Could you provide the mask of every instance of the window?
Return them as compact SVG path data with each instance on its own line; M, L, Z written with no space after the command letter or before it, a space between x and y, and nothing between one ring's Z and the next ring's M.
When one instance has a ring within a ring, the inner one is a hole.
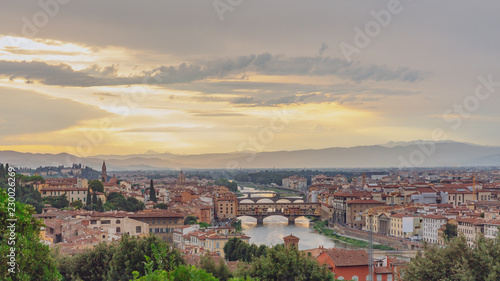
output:
M141 233L141 226L136 226L136 233Z
M120 233L121 231L120 227L117 227L116 229L116 233Z
M392 276L390 273L387 277L387 281L392 281Z
M377 281L382 281L382 276L383 275L379 274L377 276Z
M101 220L101 224L111 224L111 220Z
M219 249L220 247L220 242L216 242L216 248Z
M116 220L116 224L120 224L122 222L120 220Z
M358 281L359 280L358 276L354 275L352 278L353 281Z

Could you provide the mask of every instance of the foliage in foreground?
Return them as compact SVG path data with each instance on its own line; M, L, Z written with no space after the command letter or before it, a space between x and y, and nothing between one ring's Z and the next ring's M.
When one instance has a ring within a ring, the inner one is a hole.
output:
M56 268L56 262L50 255L50 250L48 246L41 243L39 237L42 225L41 221L31 217L35 210L32 206L20 203L16 201L9 203L8 196L4 189L0 189L0 229L2 229L2 233L0 237L0 280L59 280L61 276ZM11 248L15 249L15 273L9 272L8 262L10 262ZM10 229L14 225L15 240L9 240L11 233ZM7 220L12 218L18 219L14 222ZM15 216L11 217L9 212L14 212ZM11 241L16 241L14 246Z
M424 248L423 252L418 252L415 258L408 264L404 270L404 281L431 281L436 280L491 281L500 279L500 237L493 239L488 239L481 236L475 243L475 247L468 247L466 239L462 234L457 237L452 239L443 247L435 245L424 244Z
M283 245L278 245L273 248L269 248L266 253L267 254L255 259L246 267L241 267L238 273L238 276L245 277L249 276L263 280L317 281L335 280L333 274L328 270L326 266L320 264L313 258L310 255L300 251L294 247L286 247Z
M174 250L170 250L169 245L152 235L147 237L140 238L123 235L119 242L111 243L100 243L91 250L73 257L59 256L59 270L66 280L81 280L85 281L100 280L129 280L133 278L132 272L136 271L141 272L145 272L145 268L146 256L154 256L156 263L154 263L152 269L156 269L163 268L167 270L171 270L180 265L184 265L184 261L178 251Z

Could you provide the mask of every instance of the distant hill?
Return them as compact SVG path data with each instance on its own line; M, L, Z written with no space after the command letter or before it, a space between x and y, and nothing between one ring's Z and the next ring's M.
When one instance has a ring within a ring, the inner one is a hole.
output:
M80 158L66 153L54 154L24 153L13 151L0 151L0 162L18 166L34 168L49 165L70 165L74 163L79 163L99 170L105 158L108 170L139 170L192 168L201 169L249 168L365 168L404 167L409 164L416 167L500 166L500 147L486 146L449 141L435 143L423 141L416 141L406 143L390 143L385 145L360 146L345 148L337 147L321 149L313 149L290 151L263 152L253 155L251 151L243 152L206 154L194 155L178 155L170 153L158 153L150 151L144 154L124 155L102 155L84 158Z

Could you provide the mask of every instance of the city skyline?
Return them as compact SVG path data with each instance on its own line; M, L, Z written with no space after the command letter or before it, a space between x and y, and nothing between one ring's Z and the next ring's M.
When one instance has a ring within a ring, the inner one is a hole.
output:
M109 1L105 3L66 1L45 1L52 5L10 0L0 12L0 77L1 119L0 150L40 153L74 152L83 157L106 154L137 154L151 150L181 154L223 153L248 150L251 139L258 142L260 151L295 150L382 144L390 142L434 139L436 130L443 133L439 139L499 146L499 132L493 129L500 119L497 108L500 79L498 62L500 37L495 31L500 19L494 14L500 4L489 0L480 7L466 1L454 1L452 5L437 6L409 1L391 1L379 3L308 1L231 1L207 1L157 2L148 6L138 2Z

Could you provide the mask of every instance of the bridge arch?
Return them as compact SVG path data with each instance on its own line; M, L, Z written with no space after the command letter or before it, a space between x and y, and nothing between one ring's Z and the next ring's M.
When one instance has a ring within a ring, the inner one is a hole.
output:
M239 203L255 203L255 201L254 200L245 198L245 199L240 200Z

